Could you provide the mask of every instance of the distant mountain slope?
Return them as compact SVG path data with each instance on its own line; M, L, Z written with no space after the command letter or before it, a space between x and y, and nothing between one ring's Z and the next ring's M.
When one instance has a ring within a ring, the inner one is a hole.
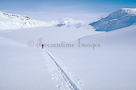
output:
M9 29L24 28L32 27L43 26L47 24L48 23L40 21L32 19L26 16L14 14L0 12L0 29Z
M61 19L54 21L47 22L51 24L50 25L58 27L63 27L74 28L72 27L77 28L86 28L91 29L89 28L94 29L92 26L88 25L89 22L84 22L80 20L74 20L70 18L61 18Z
M63 18L58 20L48 21L49 22L40 21L32 19L27 16L14 14L0 12L0 30L9 29L15 29L22 28L37 27L42 26L46 27L47 26L62 27L69 27L67 28L71 27L80 28L80 27L87 28L92 28L90 29L94 28L92 27L86 23L82 21L78 20L74 20L70 18Z
M55 26L60 27L64 26L69 27L74 26L78 28L82 26L84 23L83 21L78 20L74 20L70 18L63 18L59 20L57 25Z
M98 31L109 31L122 28L125 27L135 24L136 24L136 8L123 8L121 9L120 9L108 15L108 16L101 19L97 21L90 24L91 25Z

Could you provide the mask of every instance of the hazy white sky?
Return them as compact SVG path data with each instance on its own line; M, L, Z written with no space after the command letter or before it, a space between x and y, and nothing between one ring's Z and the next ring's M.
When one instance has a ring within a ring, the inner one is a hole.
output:
M102 16L106 16L110 13L118 9L123 8L136 8L136 0L0 0L0 10L6 12L19 14L26 15L32 18L37 19L43 20L45 21L52 20L56 20L62 18L68 17L69 18L81 20L88 21L92 21L102 17Z
M41 20L45 21L56 20L63 18L71 18L77 20L89 21L93 21L102 17L103 16L105 16L109 14L107 13L89 13L75 12L42 12L38 11L40 12L18 12L18 14L21 14L29 16L32 18Z

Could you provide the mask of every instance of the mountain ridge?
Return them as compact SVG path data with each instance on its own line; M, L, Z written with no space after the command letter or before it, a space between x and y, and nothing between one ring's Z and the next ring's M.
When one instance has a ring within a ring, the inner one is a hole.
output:
M90 23L91 22L86 22L79 20L74 20L70 18L62 18L58 20L56 20L48 21L48 22L36 20L24 15L13 14L9 13L0 12L0 30L11 29L25 28L38 27L42 27L40 26L44 27L51 26L58 27L77 28L83 28L94 29L92 30L96 29L96 31L110 31L126 27L133 25L136 25L136 8L122 8L118 10L116 10L116 11L112 13L107 16L95 21Z
M45 27L49 26L62 27L68 27L68 28L72 27L79 28L81 27L92 28L91 26L84 22L79 20L74 20L70 18L62 18L58 20L54 20L46 22L45 21L41 21L33 19L30 18L30 17L23 15L14 14L8 13L0 12L0 30L11 29L26 28L37 27L41 26Z
M125 27L131 26L132 25L136 23L136 8L120 8L122 9L117 10L114 12L110 14L106 17L102 18L99 20L89 24L89 25L93 26L96 30L97 31L110 31L118 29Z

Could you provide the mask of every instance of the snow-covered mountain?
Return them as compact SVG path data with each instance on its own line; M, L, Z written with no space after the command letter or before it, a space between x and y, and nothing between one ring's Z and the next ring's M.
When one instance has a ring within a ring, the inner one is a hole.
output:
M79 28L81 27L92 28L91 26L84 22L79 20L74 20L70 18L64 18L57 20L50 21L46 22L32 19L27 16L14 14L0 12L0 30L7 29L15 29L22 28L37 27L42 26L46 27L47 26L62 27L72 27Z
M32 19L27 16L20 15L7 13L0 12L0 29L12 29L23 28L34 27L43 26L47 26L47 23L45 22L40 21Z
M63 18L57 21L58 24L55 26L60 27L64 26L69 27L74 26L78 28L82 26L84 23L83 21L78 20L74 20L70 18Z
M91 25L97 30L100 31L109 31L122 28L124 27L128 27L128 26L136 24L136 8L123 8L121 9L120 9L108 15L108 16L101 19L97 21L90 24Z
M78 20L74 20L70 18L64 18L57 20L50 21L48 22L40 21L32 19L27 16L14 14L0 12L0 30L7 29L11 29L24 28L44 26L44 27L48 26L59 27L78 28L86 28L93 29L94 31L94 27L97 31L109 31L122 28L125 27L127 27L131 25L136 25L136 8L123 8L121 9L120 9L110 14L106 17L102 18L101 19L96 21L89 24L89 22L85 22Z
M88 26L89 22L85 22L80 20L74 20L70 18L62 18L58 20L49 21L48 24L50 26L63 27L70 28L74 28L72 27L77 28L83 28L81 27L86 28L91 29L89 28L93 29L93 27L89 25Z

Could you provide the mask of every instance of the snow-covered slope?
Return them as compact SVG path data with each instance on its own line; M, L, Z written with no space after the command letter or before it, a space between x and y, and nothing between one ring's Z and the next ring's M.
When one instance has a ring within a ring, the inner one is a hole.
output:
M0 30L9 29L25 28L34 27L44 26L44 27L48 26L61 27L71 27L69 28L73 27L78 28L82 27L87 28L92 28L90 29L94 28L92 27L86 23L82 21L78 20L74 20L69 18L64 18L57 20L47 21L49 22L40 21L32 19L27 16L14 14L0 12Z
M122 28L125 27L127 27L131 25L136 24L136 8L123 8L121 9L120 9L108 15L108 16L101 19L97 21L90 24L91 25L95 28L97 29L95 30L104 31L109 31Z
M83 81L83 88L80 90L135 90L136 88L135 83L136 85L136 77L135 79L136 73L136 64L135 66L136 60L136 54L135 56L136 50L136 25L133 25L128 27L113 31L101 34L91 36L87 36L82 38L80 38L80 48L78 40L74 42L75 48L49 48L48 51L49 51L56 57L60 59L58 60L62 60L67 67L69 67L70 71L76 74L76 78L77 77ZM95 50L93 50L93 47L91 47L92 44L100 44L100 47L95 47Z
M67 27L77 27L77 28L81 27L84 23L83 21L78 20L74 20L70 18L63 18L59 20L57 25L55 26L60 27L64 26Z
M68 86L71 82L70 79L72 80L73 84L74 83L78 81L73 81L72 77L71 79L72 73L71 75L70 71L68 74L65 70L65 73L61 71L62 72L58 72L56 67L52 61L51 61L49 56L45 57L46 53L41 50L41 48L37 48L36 46L41 42L37 41L41 38L43 38L45 43L51 44L55 43L59 43L78 39L79 38L87 35L91 35L100 33L102 32L97 32L93 30L84 29L80 28L67 28L49 27L35 27L37 28L17 29L13 30L9 31L10 30L4 30L0 31L0 43L1 41L0 48L0 90L21 90L19 89L26 90L70 90ZM30 41L33 40L34 42L34 46L29 48L28 41ZM66 70L65 69L59 62L57 62L59 65L59 69L60 69ZM70 83L66 82L65 79L66 76L70 78L67 78L67 79ZM64 77L61 76L61 74L65 74ZM71 76L67 75L69 74L70 72L70 74ZM80 82L79 78L78 82Z
M47 26L47 23L45 22L40 21L32 19L26 16L13 14L0 12L0 30L6 29L10 29L25 28L32 27L43 26Z
M136 54L135 56L136 50L136 25L131 25L133 26L128 27L118 30L110 32L105 33L101 32L97 32L93 30L84 29L80 28L69 28L47 27L42 27L23 29L8 31L6 30L0 31L0 43L1 41L0 48L0 90L42 90L136 90L136 64L135 66L136 60ZM64 44L70 43L74 44L74 47L52 47L52 45L50 47L46 46L42 51L40 46L39 48L35 47L41 42L37 41L41 38L44 39L43 43L46 44L55 44L59 43L63 45ZM80 44L100 44L101 46L95 49L94 51L92 47L78 47L79 43L76 39L80 38ZM33 41L33 43L28 43L28 41ZM34 44L34 46L30 47L31 44ZM68 42L72 40L74 42ZM48 50L49 54L46 52Z
M70 28L82 28L95 29L91 26L87 24L89 24L89 22L84 22L80 20L74 20L70 18L62 18L58 20L49 21L48 24L48 25L53 26L67 28L65 27Z

